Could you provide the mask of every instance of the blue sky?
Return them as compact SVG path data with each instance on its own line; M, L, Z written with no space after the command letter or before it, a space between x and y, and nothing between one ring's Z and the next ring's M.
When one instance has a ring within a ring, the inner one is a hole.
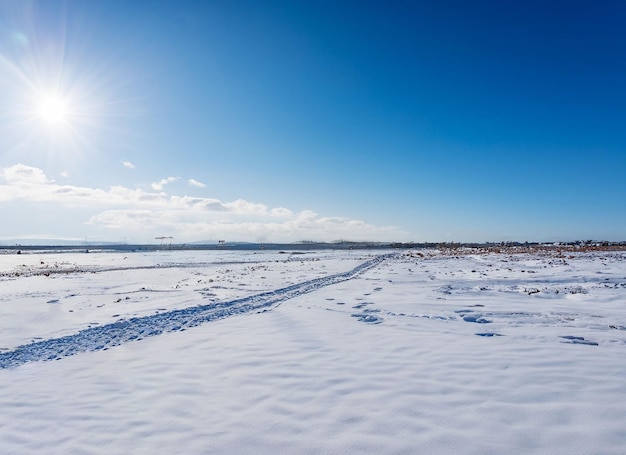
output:
M173 236L177 242L224 239L253 241L350 240L459 241L626 239L626 4L622 1L577 2L421 1L273 1L38 1L4 0L0 10L0 239L61 238L153 243L155 235Z

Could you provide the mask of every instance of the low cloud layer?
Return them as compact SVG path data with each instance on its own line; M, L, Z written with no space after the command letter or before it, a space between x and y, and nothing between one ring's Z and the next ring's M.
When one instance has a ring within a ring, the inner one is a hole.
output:
M176 181L177 177L168 177L152 184L153 192L121 186L113 186L107 189L58 184L48 178L42 169L21 164L17 164L0 170L0 202L22 201L32 203L42 203L59 210L78 210L87 214L82 227L103 229L114 238L145 238L149 236L167 234L182 242L222 239L252 241L290 242L300 240L330 241L339 239L356 240L395 240L404 237L404 233L393 227L379 227L357 220L341 217L326 217L309 210L295 212L283 207L269 207L265 204L239 199L227 202L212 198L167 194L163 189L169 183ZM203 184L193 179L188 179L190 185L201 188Z

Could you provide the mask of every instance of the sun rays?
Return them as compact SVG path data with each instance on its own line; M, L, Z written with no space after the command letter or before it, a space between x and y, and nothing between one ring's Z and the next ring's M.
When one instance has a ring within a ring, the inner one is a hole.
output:
M125 95L121 101L116 89L122 83L112 78L115 66L114 56L105 55L99 60L106 60L109 65L97 64L83 54L75 52L66 44L66 35L63 30L51 38L39 36L37 30L26 30L21 36L28 36L11 47L0 48L0 121L0 132L6 143L5 152L24 159L25 152L35 158L46 154L50 159L67 158L73 160L98 152L104 143L115 134L124 135L127 131L126 124L118 121L120 117L136 116L136 110L132 110L132 101Z

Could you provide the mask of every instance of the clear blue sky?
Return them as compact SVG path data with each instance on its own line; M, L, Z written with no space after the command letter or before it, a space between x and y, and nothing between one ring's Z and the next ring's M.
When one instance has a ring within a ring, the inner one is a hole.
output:
M180 242L222 239L260 241L327 240L487 241L518 240L626 239L626 2L622 1L395 1L241 1L3 0L0 11L0 239L45 237L148 242L158 235L170 235ZM52 98L61 108L42 108Z

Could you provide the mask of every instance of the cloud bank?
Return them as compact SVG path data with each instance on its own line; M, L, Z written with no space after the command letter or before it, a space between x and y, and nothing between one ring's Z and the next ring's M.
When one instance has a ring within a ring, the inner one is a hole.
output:
M112 238L143 239L165 234L174 236L177 242L224 239L242 241L288 242L302 240L331 241L340 239L353 240L396 240L404 238L406 234L392 226L375 226L356 219L322 216L310 210L295 212L283 207L270 207L264 204L240 199L228 202L213 198L173 195L163 191L164 186L179 179L172 176L151 184L153 192L121 186L112 186L107 189L58 184L48 178L42 169L21 164L17 164L0 170L0 203L16 201L45 204L59 210L86 212L83 228L87 230L91 227L109 232ZM191 182L202 183L189 178L188 183L199 188ZM63 231L63 226L58 226L59 233Z

